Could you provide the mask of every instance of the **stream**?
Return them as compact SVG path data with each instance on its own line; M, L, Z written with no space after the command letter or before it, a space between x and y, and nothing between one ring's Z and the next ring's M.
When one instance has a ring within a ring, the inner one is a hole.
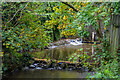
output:
M90 43L82 43L81 41L75 42L75 40L71 40L70 42L65 44L59 45L53 45L48 48L50 49L46 49L42 51L38 50L34 52L30 52L30 54L32 54L35 58L44 59L60 60L62 60L67 61L72 54L76 52L76 50L83 48L83 50L87 53L85 54L92 55L94 52L94 47L93 47L94 45ZM40 68L37 64L37 67L33 68L26 67L22 70L18 71L13 74L12 73L10 78L84 78L89 74L87 73L94 74L94 72L86 71L87 70L83 71L79 70L74 70L58 69L60 70L51 68L45 69L43 69L40 65Z
M94 54L93 53L92 50L94 49L92 44L88 44L84 43L85 44L77 45L62 45L57 47L55 46L51 47L53 48L42 50L44 51L37 51L32 53L34 57L42 59L49 59L62 60L66 60L64 61L68 60L69 57L77 50L83 48L85 52L89 54L90 55Z

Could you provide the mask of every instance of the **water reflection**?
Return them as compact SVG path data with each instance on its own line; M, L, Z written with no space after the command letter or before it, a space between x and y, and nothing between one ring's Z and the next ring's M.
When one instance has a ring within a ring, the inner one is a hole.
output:
M94 72L79 72L74 70L74 71L59 70L43 69L38 67L34 69L28 69L19 71L9 77L14 78L85 78L88 74L89 73L94 74ZM83 50L87 53L85 54L92 55L94 52L94 48L93 46L95 45L91 44L83 44L79 45L64 45L58 46L54 48L46 49L42 51L39 51L39 50L35 52L29 53L32 54L34 57L44 59L46 58L47 59L64 60L68 60L69 57L75 52L76 52L77 49L83 48Z
M83 48L84 52L86 52L86 54L91 55L94 53L94 49L93 44L86 44L88 43L84 44L86 43L79 45L63 45L53 48L48 49L41 51L33 52L31 53L34 57L44 59L48 59L63 60L68 60L68 59L70 56L71 55L75 52L76 52L77 49L79 49Z
M88 72L78 73L80 72L74 71L64 71L60 70L62 71L58 70L52 70L54 71L48 70L42 70L36 69L34 70L30 69L26 71L20 71L16 73L15 72L15 76L11 76L11 78L85 78L88 74ZM93 72L89 72L89 73L94 74Z

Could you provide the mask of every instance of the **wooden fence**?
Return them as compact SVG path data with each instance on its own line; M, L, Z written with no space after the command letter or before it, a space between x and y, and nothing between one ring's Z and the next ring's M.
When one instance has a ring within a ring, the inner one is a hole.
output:
M111 15L111 22L110 35L110 39L111 49L112 53L115 49L120 49L120 15L113 15L115 14Z

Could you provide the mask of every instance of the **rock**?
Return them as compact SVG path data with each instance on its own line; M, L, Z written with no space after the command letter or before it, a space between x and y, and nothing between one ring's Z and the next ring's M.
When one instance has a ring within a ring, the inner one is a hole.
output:
M36 69L43 69L40 67L36 67Z
M67 68L66 67L66 65L64 64L60 64L62 65L58 65L63 69Z
M38 67L41 67L43 65L39 64L38 63Z
M28 66L31 68L35 68L37 66L33 65Z
M61 67L57 67L58 70L62 70L62 68Z
M72 71L74 69L72 68L67 68L68 71Z
M53 62L48 66L52 68L53 68L57 66L57 64Z
M85 68L85 72L88 72L90 70L87 68Z
M38 66L38 63L35 63L34 66Z
M25 66L24 69L29 69L29 67Z
M45 69L49 68L48 67L47 64L42 64L42 66L41 67Z
M77 70L81 70L83 68L79 66L76 67Z
M48 70L55 70L55 68L48 68Z
M30 68L28 67L24 67L24 70L28 70Z

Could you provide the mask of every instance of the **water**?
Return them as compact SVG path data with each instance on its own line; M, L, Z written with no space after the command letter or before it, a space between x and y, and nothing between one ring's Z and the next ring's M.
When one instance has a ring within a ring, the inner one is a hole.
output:
M83 73L75 71L71 71L59 70L49 70L41 69L43 70L39 69L30 69L26 71L19 71L12 75L15 75L10 77L11 78L85 78L88 74L88 72L83 72ZM89 73L94 74L93 72L89 72Z
M57 46L53 46L49 49L46 49L42 51L37 50L36 52L30 52L30 54L32 54L35 58L46 59L61 60L67 61L72 54L76 52L76 50L83 48L84 52L86 52L86 54L91 55L94 53L94 48L93 46L95 45L91 44L84 43L80 44L82 43L80 42L75 44L78 44L76 45L70 44L72 43ZM48 69L42 69L41 67L37 67L33 69L31 69L27 67L25 67L24 70L18 71L10 76L10 78L84 78L89 74L87 73L94 74L94 72L83 72L79 70L67 71L69 70L64 70ZM73 42L75 42L74 40ZM37 65L36 63L35 65Z
M82 39L78 40L79 39L73 39L75 40L71 40L70 43L72 45L79 45L83 44L82 41Z
M66 60L64 61L68 60L68 59L72 54L76 52L76 50L83 48L83 49L88 55L92 55L94 52L94 47L93 46L95 45L89 44L83 43L85 44L75 45L71 45L69 44L57 46L58 47L42 50L44 51L39 51L39 50L35 52L29 53L31 54L35 57L37 58L44 59L49 59L62 60Z

